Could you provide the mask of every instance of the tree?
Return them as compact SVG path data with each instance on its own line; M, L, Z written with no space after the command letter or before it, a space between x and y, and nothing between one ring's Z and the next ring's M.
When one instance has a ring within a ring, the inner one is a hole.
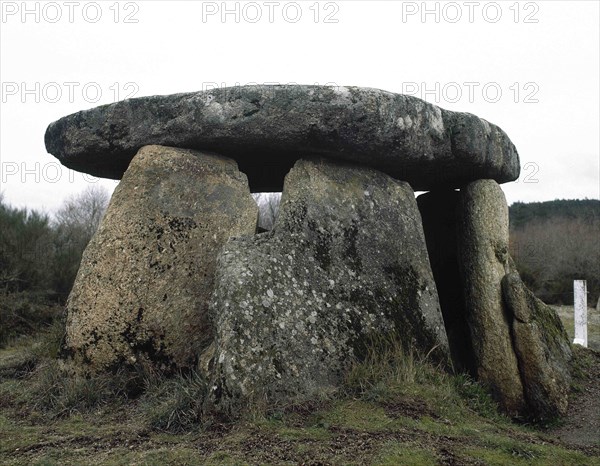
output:
M51 304L55 297L51 285L53 274L53 258L54 250L52 241L53 233L48 216L39 212L15 208L6 204L0 192L0 347L6 344L8 340L30 332L53 319L54 314Z
M64 204L55 214L55 223L57 228L69 229L73 233L77 233L89 241L97 229L106 210L110 198L106 189L98 186L88 186L82 193L72 196L66 200Z
M25 209L14 208L6 204L0 194L0 286L3 291L8 292L27 290L43 291L48 288L51 275L51 267L47 259L52 253L52 244L51 240L52 232L49 219L47 215Z
M553 201L546 203L520 204L518 208L520 221L511 224L511 253L524 281L538 297L549 303L571 304L573 300L573 279L587 279L589 293L588 301L593 303L598 297L600 290L600 201ZM511 220L513 215L511 205Z
M55 230L55 242L56 246L54 288L64 299L70 292L78 270L83 252L97 229L107 208L109 200L109 195L106 189L96 186L90 186L80 194L73 196L66 200L64 204L55 214L53 225Z

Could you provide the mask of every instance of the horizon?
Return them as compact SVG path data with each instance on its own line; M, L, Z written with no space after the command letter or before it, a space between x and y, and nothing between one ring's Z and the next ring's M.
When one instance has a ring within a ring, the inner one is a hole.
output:
M21 206L13 204L4 197L4 192L0 191L0 204L6 207L15 209L26 210L28 214L35 213L48 216L52 221L56 213L68 200L75 198L91 186L86 186L81 191L73 193L68 197L64 198L63 203L59 205L53 210L36 209L35 207ZM559 198L541 201L533 201L529 202L525 201L515 201L511 203L507 203L509 209L516 204L523 204L528 205L550 203L559 201L572 202L594 201L600 204L600 199L590 198L584 197L586 198L574 198L570 199L564 198ZM423 194L429 191L415 191L415 198L422 194ZM281 192L264 192L262 193L251 193L254 194L281 194ZM112 194L109 190L103 187L109 195L109 202ZM500 188L502 188L503 184L499 184ZM256 199L253 200L258 203Z
M521 177L502 186L509 204L568 199L600 199L600 5L596 2L543 1L519 3L473 2L282 2L277 9L267 2L179 2L171 3L138 1L107 3L84 2L75 8L68 2L2 2L0 25L0 79L2 92L0 110L0 190L11 205L53 212L69 197L96 183L107 188L111 194L118 182L94 177L67 169L45 151L44 134L47 126L65 115L132 97L170 94L249 84L289 84L300 82L325 85L370 87L414 96L448 110L469 112L501 127L516 146L521 160Z

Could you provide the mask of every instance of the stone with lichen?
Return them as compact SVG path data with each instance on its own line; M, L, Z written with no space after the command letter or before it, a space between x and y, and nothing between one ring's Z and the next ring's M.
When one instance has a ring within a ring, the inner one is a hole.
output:
M492 180L478 180L466 186L461 192L457 225L459 266L466 309L466 319L469 327L476 374L477 378L488 387L505 412L514 416L518 416L525 412L526 403L517 359L512 344L510 318L504 308L501 281L504 276L510 269L510 260L508 250L509 233L508 226L508 209L504 194L498 184Z
M363 357L370 339L393 334L406 346L446 362L450 356L436 289L428 260L419 212L410 186L373 169L335 164L324 160L300 160L286 177L280 212L273 231L255 236L232 239L224 247L219 259L217 277L211 311L215 327L214 376L212 400L225 411L235 413L239 405L250 399L290 403L335 390L352 362Z
M518 153L508 136L499 127L472 114L445 110L415 97L368 88L335 86L263 85L213 89L207 91L130 99L72 114L50 124L45 135L46 149L68 167L98 176L120 179L130 160L140 147L149 143L203 150L211 150L236 160L249 179L252 191L280 191L284 176L298 159L311 155L370 166L411 184L414 189L426 190L441 186L459 187L479 178L492 178L501 183L518 179L520 168Z
M538 420L549 420L566 414L571 377L569 369L569 363L572 355L568 336L556 311L535 297L522 281L518 273L512 272L503 277L502 284L504 302L512 318L511 328L515 351L518 360L528 406L529 417Z
M75 283L67 304L68 318L67 322L66 351L82 369L93 371L105 370L126 365L145 364L165 372L195 368L200 355L212 340L213 336L207 313L209 298L212 291L216 259L222 245L233 235L254 234L257 220L257 207L250 194L246 177L239 172L234 161L213 154L158 146L145 146L135 156L113 196L101 225L85 251Z

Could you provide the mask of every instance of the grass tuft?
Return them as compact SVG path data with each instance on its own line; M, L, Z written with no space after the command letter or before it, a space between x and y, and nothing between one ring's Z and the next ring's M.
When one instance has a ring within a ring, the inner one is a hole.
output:
M412 350L406 352L401 343L394 335L374 337L366 349L366 357L361 361L356 361L346 375L344 385L350 393L360 395L370 399L378 399L395 387L416 383L421 375L420 371L423 361L417 357Z
M185 375L181 374L169 379L164 380L158 379L151 381L140 401L140 411L145 422L151 429L174 433L179 433L195 429L202 423L202 407L207 388L207 380L195 371Z
M488 391L479 383L466 374L459 374L452 378L454 387L459 395L469 408L483 417L498 421L503 417L499 413L499 409L498 405L493 399Z
M131 381L132 374L124 372L113 374L85 375L68 373L60 362L56 360L46 360L38 365L38 366L23 383L27 383L28 389L21 394L20 400L35 409L46 413L56 418L66 417L76 413L86 413L110 403L117 403L127 398L127 388Z

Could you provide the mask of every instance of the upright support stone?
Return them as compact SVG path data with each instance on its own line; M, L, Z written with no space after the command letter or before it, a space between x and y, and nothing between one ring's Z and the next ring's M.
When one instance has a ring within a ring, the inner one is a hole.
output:
M587 282L584 280L574 280L574 325L575 329L574 334L574 344L578 344L587 348L588 344L587 319Z
M504 276L502 283L504 300L508 313L512 315L511 324L513 345L517 358L528 406L527 417L533 420L551 420L567 412L569 390L571 381L569 363L572 355L568 337L559 317L555 311L538 299L525 286L517 272L511 272Z
M66 349L78 365L94 372L120 367L124 364L151 366L165 372L195 368L200 355L213 341L213 332L207 313L209 299L213 289L214 275L217 256L223 244L232 236L255 233L258 211L250 193L245 175L238 171L237 164L232 160L208 153L158 146L144 146L135 156L115 192L99 229L84 252L80 269L68 302Z
M506 412L512 415L519 415L524 412L525 404L524 391L517 360L512 344L510 322L503 304L501 280L511 267L508 249L509 232L508 227L508 208L503 192L494 180L478 180L466 186L461 192L458 228L459 259L467 312L467 319L470 330L478 379L490 388L494 397Z
M336 389L353 362L363 358L373 342L380 344L390 338L406 347L448 363L449 355L447 339L425 244L420 216L411 187L376 170L322 160L299 160L286 178L279 214L273 231L251 237L233 239L225 245L220 256L211 311L216 328L214 389L212 398L220 410L235 413L240 405L256 398L270 405L302 401Z

